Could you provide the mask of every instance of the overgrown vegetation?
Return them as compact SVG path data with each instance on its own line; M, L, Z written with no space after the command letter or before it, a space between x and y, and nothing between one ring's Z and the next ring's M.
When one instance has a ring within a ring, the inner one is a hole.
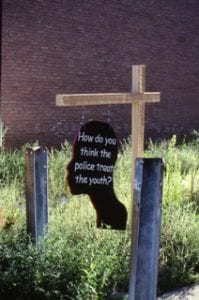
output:
M24 150L1 151L0 156L0 293L1 299L44 299L107 300L114 291L128 291L130 252L130 225L125 232L105 230L96 230L95 225L95 212L86 196L72 196L64 183L65 167L71 156L71 146L66 142L60 151L53 149L49 150L49 219L48 232L36 247L31 244L26 234L25 202L24 187ZM161 238L158 289L160 294L169 290L194 283L199 281L199 213L199 137L196 132L193 142L177 145L175 135L170 141L164 141L157 145L150 142L148 149L145 154L148 157L163 157L165 162L164 188L163 193ZM118 197L128 208L130 216L131 186L130 178L131 172L131 148L128 142L124 142L121 147L114 176L114 185Z

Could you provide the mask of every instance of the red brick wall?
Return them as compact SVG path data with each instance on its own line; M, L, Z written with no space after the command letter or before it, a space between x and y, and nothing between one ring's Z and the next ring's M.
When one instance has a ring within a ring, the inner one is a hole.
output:
M98 119L105 120L111 123L115 129L117 135L121 138L129 135L131 123L130 109L128 105L93 107L65 108L55 107L55 95L59 93L116 92L131 92L131 65L136 64L146 64L146 91L161 91L161 103L147 106L146 115L146 137L167 137L175 133L179 135L188 133L193 129L199 129L199 6L197 1L191 0L137 0L133 1L129 0L85 0L36 0L32 1L22 0L4 0L3 5L2 54L2 117L5 124L8 128L7 141L8 146L18 146L27 142L38 140L43 144L57 146L66 138L71 140L74 136L80 125L91 119Z

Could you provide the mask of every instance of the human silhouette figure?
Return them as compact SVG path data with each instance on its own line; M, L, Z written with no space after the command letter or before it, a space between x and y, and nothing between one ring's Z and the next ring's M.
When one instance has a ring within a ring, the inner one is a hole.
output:
M88 194L97 214L97 228L106 228L107 224L112 229L124 230L126 228L127 212L125 207L116 197L113 186L113 168L117 159L118 149L118 145L115 134L112 127L107 123L96 121L91 121L82 126L78 134L75 139L73 146L73 153L72 158L67 167L67 176L66 178L72 194L76 195L79 194Z

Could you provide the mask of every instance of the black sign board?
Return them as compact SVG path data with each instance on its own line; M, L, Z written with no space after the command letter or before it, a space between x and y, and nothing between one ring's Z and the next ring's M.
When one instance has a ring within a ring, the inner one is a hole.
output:
M98 121L92 121L83 125L75 139L73 146L73 155L71 160L67 167L67 181L72 194L88 194L97 214L97 228L108 228L122 230L126 228L127 214L125 206L120 202L118 200L115 194L113 186L113 171L118 152L118 143L113 129L109 124Z

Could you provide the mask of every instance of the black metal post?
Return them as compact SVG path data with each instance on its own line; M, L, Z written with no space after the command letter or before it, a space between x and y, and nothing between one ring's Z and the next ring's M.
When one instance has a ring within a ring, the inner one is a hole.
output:
M162 159L157 158L151 159L139 159L136 160L134 187L134 198L133 219L132 223L135 227L133 231L132 242L132 263L129 290L129 300L155 300L156 297L158 266L159 244L160 229L161 207L163 172L163 164Z
M33 242L36 243L38 242L38 238L43 235L45 230L48 223L48 209L47 186L47 149L40 147L34 148L27 148L25 155L25 180L26 200L27 222L27 231L30 235Z

